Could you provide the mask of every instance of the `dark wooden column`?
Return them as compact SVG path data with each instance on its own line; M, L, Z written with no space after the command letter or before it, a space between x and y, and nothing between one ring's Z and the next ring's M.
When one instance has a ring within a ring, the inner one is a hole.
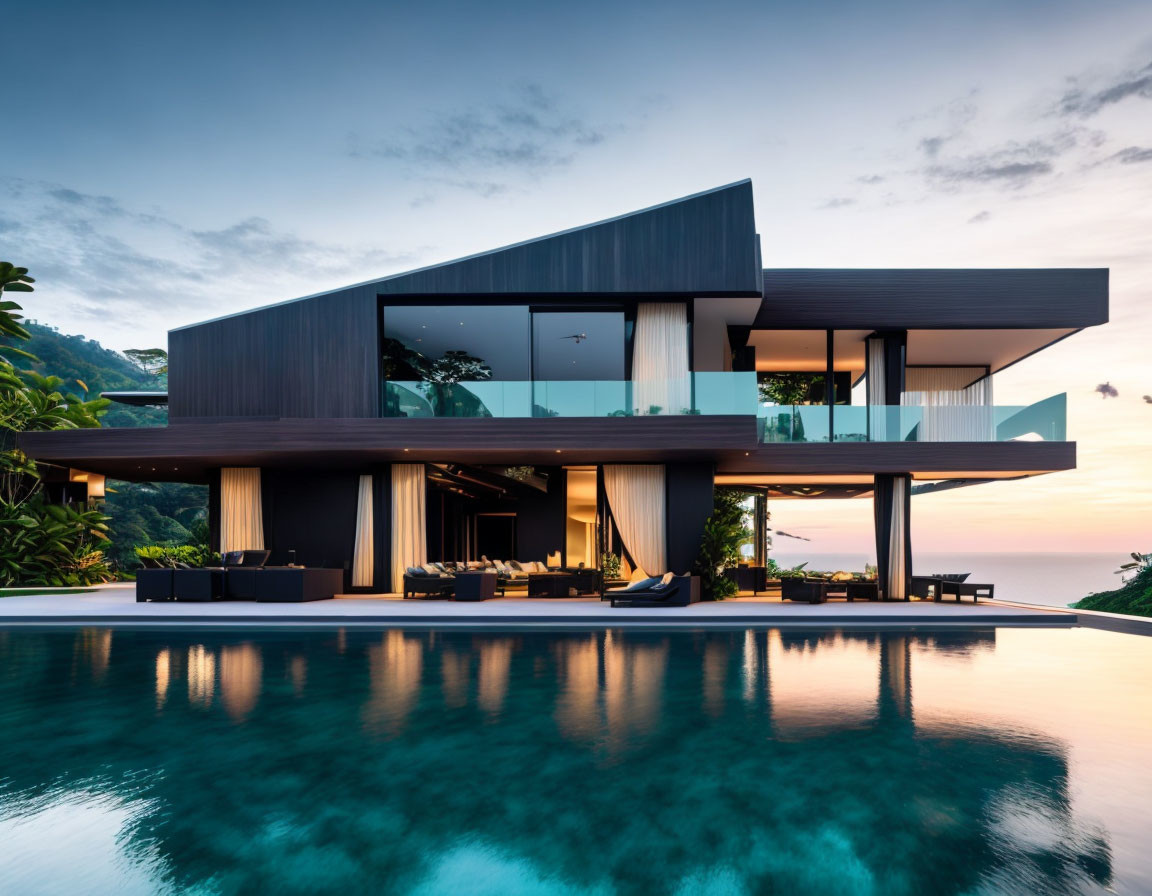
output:
M666 551L669 570L678 574L690 571L696 559L704 526L713 509L714 464L704 463L667 463L665 472L666 504Z
M212 551L220 552L221 544L221 481L220 468L209 470L208 497L208 512L209 546Z

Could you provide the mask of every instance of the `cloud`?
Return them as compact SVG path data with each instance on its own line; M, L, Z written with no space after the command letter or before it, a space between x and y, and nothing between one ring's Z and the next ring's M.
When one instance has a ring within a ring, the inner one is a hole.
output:
M1077 78L1070 79L1074 86L1064 92L1053 108L1053 113L1060 116L1072 116L1084 119L1094 116L1107 107L1131 98L1152 99L1152 63L1139 69L1131 69L1113 74L1092 86L1082 86Z
M1017 189L1027 186L1037 179L1053 174L1056 169L1055 164L1062 156L1084 143L1098 144L1098 134L1080 129L1069 129L1024 142L1009 141L986 151L966 155L937 158L923 168L923 172L932 184L941 189L954 190L967 186L989 185L1009 189Z
M921 139L919 143L919 149L926 155L931 158L936 158L939 154L945 143L954 138L948 136L935 136Z
M847 207L856 204L856 199L848 197L834 197L828 199L817 208L822 209L835 209Z
M877 174L873 174L871 175L865 175L856 178L856 182L867 185L875 185L885 181L885 177Z
M605 142L607 127L594 125L563 107L539 85L531 83L518 87L509 102L441 114L422 127L409 127L385 139L368 141L353 135L349 152L354 157L379 159L403 164L415 176L429 180L437 180L488 197L507 191L508 185L496 177L523 175L534 177L570 165L580 153Z
M976 224L988 221L991 217L991 212L987 210L984 210L970 217L967 222L969 224Z
M1109 158L1124 164L1133 164L1152 161L1152 148L1133 146L1122 149Z
M24 303L30 314L53 316L62 305L72 320L97 320L106 327L166 329L173 324L172 309L177 306L193 319L221 310L235 310L345 282L382 274L406 263L415 262L422 252L389 253L377 249L321 243L277 228L264 218L250 217L218 229L195 230L159 213L137 211L110 197L83 193L64 186L0 178L0 204L11 217L3 221L5 256L32 269L38 280L36 296Z

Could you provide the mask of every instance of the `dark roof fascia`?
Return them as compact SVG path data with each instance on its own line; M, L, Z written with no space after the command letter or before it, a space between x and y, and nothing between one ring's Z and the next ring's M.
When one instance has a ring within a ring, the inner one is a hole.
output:
M1109 272L1107 268L965 269L924 269L765 269L764 274L764 297L755 326L778 329L1079 329L1108 322Z

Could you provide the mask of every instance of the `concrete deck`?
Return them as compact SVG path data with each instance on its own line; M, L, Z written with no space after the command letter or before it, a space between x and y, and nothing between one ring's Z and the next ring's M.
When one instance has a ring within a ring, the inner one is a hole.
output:
M741 625L809 627L966 626L1070 626L1079 623L1077 612L999 602L964 603L919 601L890 603L833 601L816 605L749 597L685 607L615 609L595 598L550 599L502 598L481 602L404 600L397 596L350 596L309 603L216 602L212 603L135 603L132 583L102 586L93 593L0 598L0 626L29 626L62 625L153 627L234 626L269 627L273 626L544 627L654 626L691 628Z

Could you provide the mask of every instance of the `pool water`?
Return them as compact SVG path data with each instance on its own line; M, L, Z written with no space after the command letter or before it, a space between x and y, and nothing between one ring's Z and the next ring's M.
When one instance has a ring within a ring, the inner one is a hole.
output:
M584 631L580 632L223 631L185 633L89 630L0 631L0 894L561 894L565 896L771 894L1039 894L1152 893L1152 639L1083 629L820 632L745 630L697 632Z

